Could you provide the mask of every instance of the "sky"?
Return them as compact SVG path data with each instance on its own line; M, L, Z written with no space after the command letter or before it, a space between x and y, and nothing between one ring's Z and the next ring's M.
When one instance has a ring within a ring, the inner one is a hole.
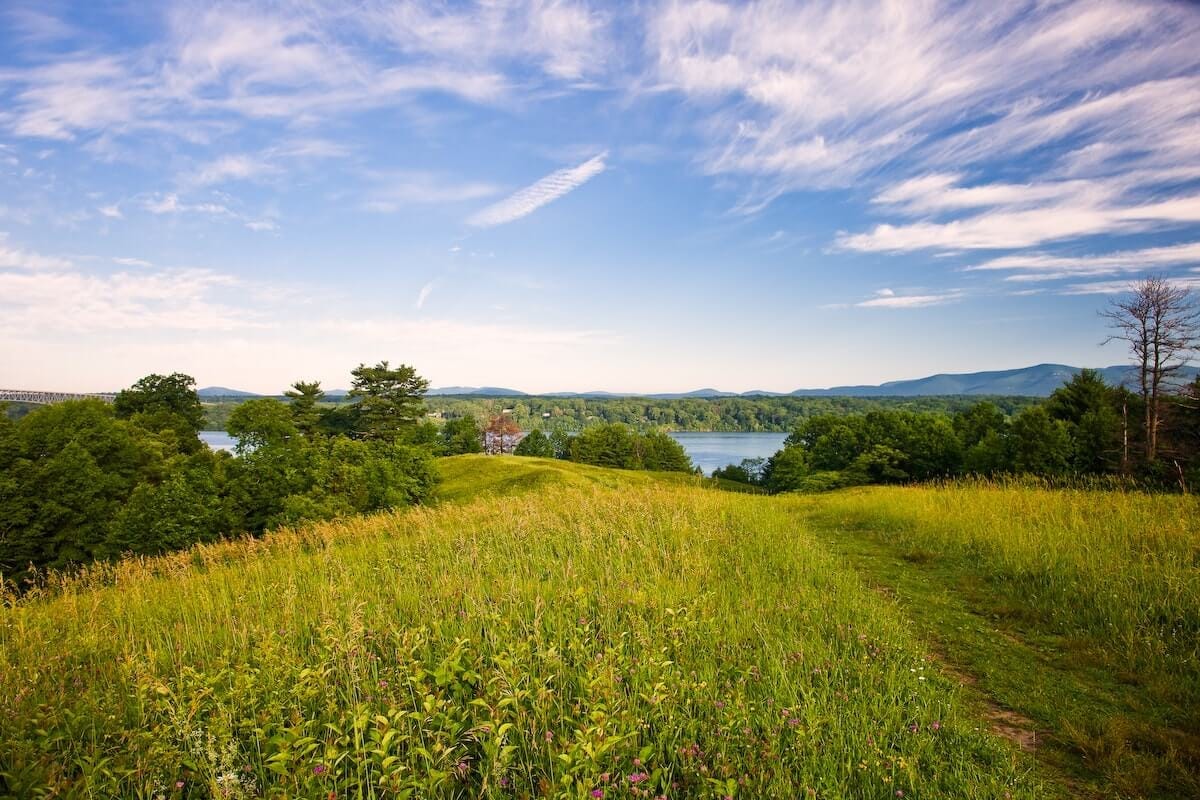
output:
M1097 312L1136 279L1152 273L1200 288L1200 5L1181 2L975 2L580 2L575 0L174 2L4 2L0 8L0 387L50 390L113 391L150 372L188 372L200 383L273 393L302 378L345 389L353 366L384 360L412 364L435 385L506 386L528 391L790 390L1057 362L1094 367L1126 361Z

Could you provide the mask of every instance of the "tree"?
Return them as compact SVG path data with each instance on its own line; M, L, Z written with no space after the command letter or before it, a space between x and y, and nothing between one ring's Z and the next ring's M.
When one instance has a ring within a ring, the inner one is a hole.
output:
M205 413L195 388L195 379L179 372L168 375L151 374L140 379L133 386L118 393L113 404L117 419L132 419L143 428L159 433L169 432L176 438L178 449L184 452L199 452L204 446L196 434L204 427Z
M448 420L443 426L440 432L441 451L446 455L454 455L483 452L483 432L474 416L467 416Z
M256 398L239 404L230 415L227 431L239 440L235 448L240 455L270 445L282 444L296 437L299 432L288 406L272 398Z
M1121 418L1117 411L1117 392L1106 384L1098 372L1086 369L1073 376L1072 380L1055 390L1046 402L1045 407L1050 417L1067 423L1072 441L1072 462L1076 470L1085 473L1102 473L1107 471L1120 449L1119 443Z
M317 406L326 398L319 381L298 381L292 384L292 388L283 393L290 399L290 409L297 428L306 436L313 436L318 430L320 419L320 411Z
M539 430L535 429L525 436L518 444L514 450L514 455L533 457L554 458L554 448L549 438Z
M1035 406L1024 411L1014 418L1012 425L1012 449L1013 465L1016 471L1040 475L1058 475L1067 471L1071 458L1071 444L1066 422L1052 419L1043 406Z
M1008 420L1005 415L995 404L988 401L984 401L975 404L965 410L954 415L953 426L964 447L970 448L978 444L991 432L1003 433Z
M493 416L484 430L484 444L486 452L490 454L503 454L511 452L521 432L520 428L509 414L503 412L498 415Z
M654 431L643 435L635 435L635 459L633 465L637 468L653 471L678 472L693 472L695 468L685 449L674 439L667 434L660 431Z
M1143 403L1144 453L1147 462L1155 462L1159 453L1159 435L1163 412L1163 397L1173 378L1188 362L1190 357L1200 346L1200 308L1187 288L1174 285L1163 276L1152 276L1136 283L1129 298L1113 301L1103 315L1115 331L1104 343L1117 340L1126 342L1134 359Z
M634 467L634 436L624 424L599 424L588 428L572 439L570 457L572 461L599 466L627 469Z
M371 367L361 364L352 371L352 387L349 397L360 399L355 408L354 434L360 438L396 441L412 430L425 412L424 395L428 387L428 381L417 374L414 367L402 364L392 369L386 360Z
M549 439L553 447L553 454L555 458L562 459L568 459L570 455L570 450L571 436L560 426L555 426L549 435Z
M806 451L801 446L786 446L769 459L765 471L764 483L767 489L773 493L792 491L799 489L812 472Z

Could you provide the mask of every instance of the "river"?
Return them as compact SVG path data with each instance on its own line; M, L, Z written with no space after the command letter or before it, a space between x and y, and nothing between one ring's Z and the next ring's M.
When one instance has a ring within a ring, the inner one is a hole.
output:
M735 464L746 458L768 458L781 449L786 433L736 432L675 432L670 435L682 445L692 460L706 475L710 475L713 470L731 463ZM202 431L199 436L209 447L219 450L232 450L237 440L224 431Z

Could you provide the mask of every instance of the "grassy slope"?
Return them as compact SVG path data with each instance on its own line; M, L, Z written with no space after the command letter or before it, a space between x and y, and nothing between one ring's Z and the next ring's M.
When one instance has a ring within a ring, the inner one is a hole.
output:
M14 795L53 785L62 794L204 796L254 789L267 795L409 796L633 796L644 786L673 797L897 797L1038 797L1067 795L1182 797L1195 794L1196 669L1197 547L1194 500L1107 494L1073 495L1025 489L870 489L809 498L760 498L717 492L696 478L613 471L542 460L469 456L445 460L439 507L281 532L263 541L222 544L148 562L101 569L63 594L0 611L0 695L14 699L0 708L0 770ZM1039 733L1036 760L988 733L1001 709L1018 728L1027 716Z
M797 501L818 538L849 559L866 579L894 595L934 649L975 683L971 693L988 708L1015 711L1039 734L1038 759L1077 793L1109 796L1200 797L1200 507L1195 498L976 486L943 488L874 488Z
M100 570L58 596L37 598L0 612L0 751L8 791L15 796L243 796L578 797L827 797L1044 797L1022 756L981 730L951 682L936 673L902 615L808 535L784 506L761 498L558 465L464 459L448 466L445 493L461 502L275 534L261 542L224 543L165 558ZM512 468L543 491L468 500L469 486L503 487ZM553 468L570 476L552 486L529 475Z

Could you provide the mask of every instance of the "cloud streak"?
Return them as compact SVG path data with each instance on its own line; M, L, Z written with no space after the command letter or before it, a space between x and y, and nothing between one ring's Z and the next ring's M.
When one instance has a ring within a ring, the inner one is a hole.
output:
M526 216L573 191L606 169L605 159L608 153L602 153L574 167L558 170L499 202L481 210L468 219L468 224L477 227L492 227L513 222Z
M877 291L874 296L855 304L855 307L864 308L908 309L942 305L958 301L964 296L960 290L953 290L944 292L917 294L897 294L894 290L885 288Z

